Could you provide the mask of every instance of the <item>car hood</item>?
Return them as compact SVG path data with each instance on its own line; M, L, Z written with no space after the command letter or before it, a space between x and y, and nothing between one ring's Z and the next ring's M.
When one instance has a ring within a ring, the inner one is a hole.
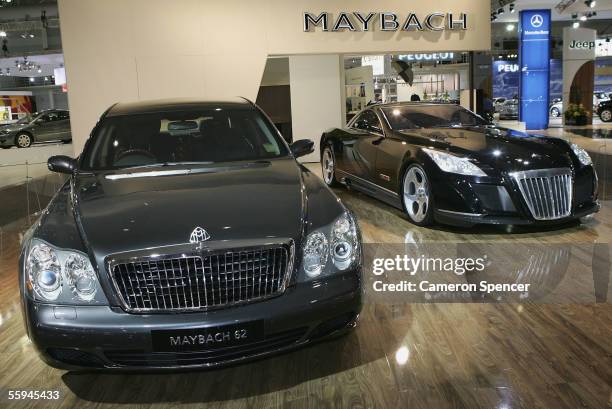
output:
M532 135L504 128L454 128L452 129L433 129L413 130L402 132L404 136L411 138L413 143L430 146L462 156L467 156L483 167L495 172L568 167L572 166L569 144L559 139Z
M102 173L76 176L73 183L73 206L86 246L99 257L123 252L189 243L191 233L198 227L205 229L210 236L210 241L275 239L297 239L301 236L305 211L303 181L301 172L294 159L280 159L267 162L242 163L191 169L192 174L172 174L163 176L153 172L165 173L185 169L173 167L133 170L128 171L138 173Z
M15 132L23 129L27 127L29 125L25 124L9 124L1 127L0 128L1 131L6 132Z

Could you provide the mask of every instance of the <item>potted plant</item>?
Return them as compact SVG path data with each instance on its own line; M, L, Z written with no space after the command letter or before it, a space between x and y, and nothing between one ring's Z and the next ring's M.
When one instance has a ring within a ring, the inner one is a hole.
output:
M566 124L571 125L578 125L582 126L588 124L589 113L582 104L569 104L564 114L566 120Z

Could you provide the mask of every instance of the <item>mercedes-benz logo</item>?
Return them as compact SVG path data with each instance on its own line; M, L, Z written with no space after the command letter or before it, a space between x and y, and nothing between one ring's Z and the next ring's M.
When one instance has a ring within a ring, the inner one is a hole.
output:
M534 28L538 28L542 26L544 22L544 20L542 16L538 14L536 14L531 17L531 24Z
M189 239L190 243L198 243L206 241L210 239L211 237L208 232L204 229L200 227L196 227L192 232Z

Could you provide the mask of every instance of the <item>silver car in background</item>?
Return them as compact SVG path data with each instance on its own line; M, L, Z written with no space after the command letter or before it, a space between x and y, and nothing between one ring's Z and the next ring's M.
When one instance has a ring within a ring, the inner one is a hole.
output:
M47 110L34 113L20 119L16 123L0 127L0 147L7 149L13 146L21 148L26 148L30 146L35 142L61 141L68 144L72 140L69 111L63 110Z
M499 109L499 120L510 119L518 119L519 109L519 104L517 99L508 99L503 103Z

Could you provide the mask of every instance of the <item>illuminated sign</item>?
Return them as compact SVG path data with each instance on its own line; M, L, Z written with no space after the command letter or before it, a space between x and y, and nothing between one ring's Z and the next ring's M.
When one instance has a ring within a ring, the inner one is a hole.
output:
M596 44L594 41L579 41L573 40L569 45L570 50L571 49L588 50L595 48Z
M467 13L455 14L451 13L435 12L420 18L414 13L410 13L404 18L393 12L371 12L367 13L355 12L340 12L334 17L333 13L323 12L317 15L309 12L303 12L303 32L313 32L317 26L324 32L355 31L362 31L366 32L375 29L382 31L434 31L457 30L467 30Z
M550 42L551 10L522 10L520 14L519 22L520 42L520 63L519 70L520 74L519 89L520 104L519 109L519 120L525 123L527 130L547 129L549 122L549 90L550 68Z
M442 53L432 53L410 54L400 55L397 57L401 60L412 61L449 61L454 59L454 53L450 52L444 52Z
M519 65L517 64L498 64L497 67L497 72L512 73L518 72L519 70Z

